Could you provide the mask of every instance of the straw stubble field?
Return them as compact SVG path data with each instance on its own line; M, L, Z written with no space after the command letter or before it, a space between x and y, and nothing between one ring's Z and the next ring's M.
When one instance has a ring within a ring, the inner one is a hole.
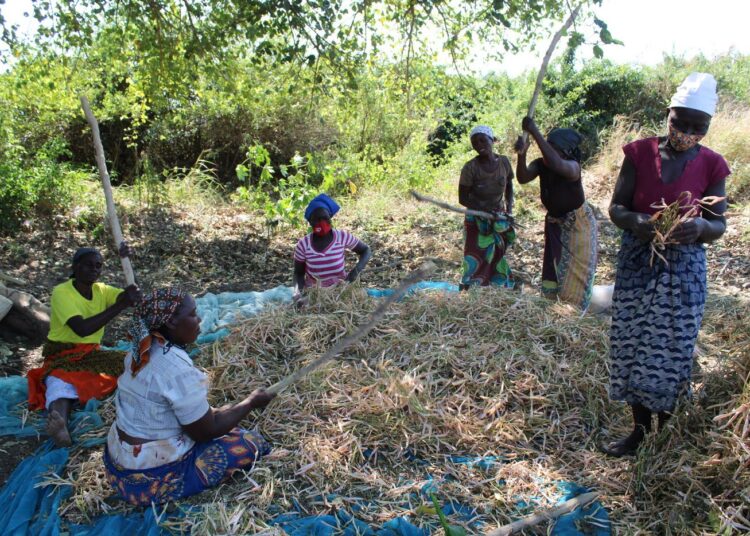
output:
M369 336L348 350L342 359L309 376L276 399L254 423L274 443L275 451L251 472L190 500L196 509L175 528L191 528L194 534L276 532L265 523L279 513L296 509L312 515L347 510L375 526L400 515L437 528L437 518L422 489L428 485L442 502L454 501L475 509L468 533L496 526L554 502L556 481L571 481L600 491L616 534L729 534L750 528L750 447L749 328L745 321L750 311L748 301L714 292L710 297L696 359L693 400L683 403L665 431L652 434L636 458L613 460L598 451L600 443L627 432L630 420L624 406L607 400L608 321L526 294L488 289L459 294L423 293L398 302ZM214 406L237 400L259 387L267 386L316 357L366 319L377 303L356 286L315 293L304 312L278 306L240 325L228 338L203 351L197 362L210 373ZM100 451L79 451L64 478L74 483L75 493L63 508L68 519L89 517L103 510L123 510L122 504L112 501L101 472ZM496 463L487 469L455 462L454 456L495 456ZM105 405L104 419L112 421L112 403ZM467 524L454 516L450 523Z

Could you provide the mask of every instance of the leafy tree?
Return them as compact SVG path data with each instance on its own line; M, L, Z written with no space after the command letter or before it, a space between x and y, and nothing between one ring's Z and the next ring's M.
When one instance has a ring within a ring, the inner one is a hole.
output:
M273 0L34 0L31 15L41 24L32 40L24 40L2 20L2 39L9 51L3 58L9 68L0 77L2 146L16 148L0 154L0 163L10 169L46 168L40 158L70 169L91 169L94 160L88 128L81 113L76 94L84 91L94 105L114 181L134 182L139 175L152 174L158 178L191 166L200 158L214 163L219 180L272 198L303 190L302 183L316 187L328 183L311 170L336 169L351 184L403 175L411 182L423 173L425 162L398 156L407 150L424 156L428 130L442 117L451 131L448 142L458 139L474 116L457 109L495 105L492 94L500 85L450 73L433 63L437 50L448 50L457 64L467 58L473 43L482 42L497 55L518 50L548 33L551 20L560 19L569 8L564 0L311 0L304 2ZM286 175L280 172L263 182L259 166L251 166L240 182L235 170L245 159L246 147L262 143L276 171L304 154L306 165ZM14 175L16 193L31 185L28 172ZM599 0L587 0L587 18L591 21L590 9ZM402 174L399 166L407 160L411 170ZM46 150L50 143L59 144L60 151Z

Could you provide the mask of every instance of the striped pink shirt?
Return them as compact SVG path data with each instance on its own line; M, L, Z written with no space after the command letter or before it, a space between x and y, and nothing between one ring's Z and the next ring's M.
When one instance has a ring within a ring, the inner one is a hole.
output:
M312 234L308 234L297 243L294 254L294 261L304 262L306 276L305 286L314 286L318 284L323 287L329 287L346 278L345 265L345 251L353 249L360 241L347 231L333 229L334 238L327 248L319 253L314 249L311 242Z

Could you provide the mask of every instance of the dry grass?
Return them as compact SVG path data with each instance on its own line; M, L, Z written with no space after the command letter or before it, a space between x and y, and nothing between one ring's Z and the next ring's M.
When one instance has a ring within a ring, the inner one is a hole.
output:
M613 124L607 131L602 133L602 138L606 140L600 148L595 157L586 166L585 170L587 174L593 176L591 180L585 180L584 183L586 188L587 198L594 200L610 199L624 156L622 150L623 146L632 141L659 134L651 128L645 127L626 116L616 116Z
M343 362L315 375L278 401L263 416L261 429L290 453L271 471L279 489L275 497L282 510L293 508L292 496L314 512L331 508L323 498L335 493L345 504L359 497L372 502L363 517L376 525L398 515L413 514L424 504L417 494L426 482L426 469L409 458L414 453L427 462L436 479L453 474L456 479L441 486L441 492L476 508L492 524L510 519L505 515L517 512L517 496L550 496L555 480L570 478L546 456L539 456L538 448L545 443L594 443L585 421L598 420L604 386L595 382L596 374L586 374L578 389L562 389L549 397L544 385L559 382L565 369L582 367L605 372L599 351L604 343L602 327L596 319L580 319L574 310L515 294L496 292L457 295L428 294L398 304L371 336L350 351ZM300 316L283 308L248 322L223 348L216 348L211 366L213 381L230 400L258 385L271 382L324 351L336 337L353 330L374 304L363 293L348 288L345 295L321 293L313 299L313 306ZM494 476L447 462L446 457L453 454L481 455L491 453L506 459ZM513 327L519 319L539 315L560 315L557 328L545 317L538 326ZM524 345L513 344L514 338L497 336L504 329L528 340ZM577 408L561 419L558 406ZM530 354L538 355L540 362L530 367ZM367 462L372 453L377 453L378 462Z
M650 241L651 253L651 266L657 257L666 264L669 264L663 253L668 247L680 243L674 237L675 231L686 222L701 215L703 211L711 212L710 207L726 200L726 197L708 196L692 201L692 194L687 191L681 193L674 202L668 204L662 199L660 203L650 205L657 210L648 221L654 225L654 238Z
M750 144L750 107L737 107L736 108L724 109L717 113L712 120L710 129L705 139L701 143L723 155L732 170L732 175L727 180L727 192L730 203L744 205L750 202L750 152L748 148Z
M613 460L598 452L598 443L627 432L628 418L624 406L607 401L607 324L601 319L580 316L574 309L517 293L483 289L458 295L422 294L397 303L378 327L339 362L313 374L274 401L256 423L276 447L253 471L188 502L205 506L182 523L197 534L274 532L265 523L276 515L297 508L314 515L360 505L359 517L375 525L404 514L417 523L435 525L437 520L421 489L433 474L441 500L455 499L476 509L476 519L492 527L555 501L554 482L568 480L600 490L617 534L715 534L723 527L748 526L750 489L749 408L750 330L746 323L750 303L731 297L711 296L701 337L700 370L695 373L695 400L681 405L667 432L651 436L635 460ZM211 372L213 404L240 399L256 387L266 386L322 354L332 343L360 324L377 304L356 287L314 294L309 307L301 313L280 306L244 323L198 361ZM71 520L94 514L108 503L95 452L85 451L75 458L66 478L76 483L75 496L62 508ZM450 455L495 455L502 461L488 471L450 462ZM534 506L518 508L520 498ZM426 465L413 461L416 454Z

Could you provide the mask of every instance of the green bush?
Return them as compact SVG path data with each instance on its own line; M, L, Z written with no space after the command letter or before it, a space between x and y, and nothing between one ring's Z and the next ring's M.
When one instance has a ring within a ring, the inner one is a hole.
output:
M0 159L0 229L9 230L16 228L21 221L35 213L41 215L49 215L67 212L76 193L81 190L81 182L90 176L89 172L73 169L69 164L59 161L61 157L70 155L61 139L54 139L47 142L32 158L26 158L23 149L17 145L7 147Z
M668 100L675 88L690 72L697 71L710 73L717 79L717 87L720 97L720 106L727 105L732 106L734 101L745 105L750 104L750 56L735 52L729 53L712 59L701 55L690 59L670 56L666 56L662 64L652 69L652 80L662 80L666 82L667 87L663 93L663 97Z
M295 154L288 164L274 167L269 152L262 144L250 145L247 151L247 159L236 167L237 179L244 184L236 189L233 195L234 200L262 210L269 225L287 224L300 227L304 222L303 215L307 205L320 191L335 194L342 183L341 174L311 154L303 156Z
M664 115L666 108L665 101L657 86L650 84L648 73L644 70L624 65L615 65L605 60L596 60L588 63L579 71L574 71L568 66L563 64L550 72L544 86L545 106L543 120L556 126L574 128L587 138L583 147L585 156L591 156L599 146L601 132L612 124L617 115L626 115L637 122L654 122Z
M165 73L164 85L138 71L137 50L119 50L104 33L75 64L64 56L25 50L0 79L0 226L8 229L35 211L49 213L64 210L82 177L90 173L94 160L90 131L82 115L76 94L83 89L88 94L99 122L109 169L115 183L131 185L140 202L161 203L172 201L175 191L184 197L198 196L205 178L209 192L235 192L235 196L264 209L271 219L295 219L304 200L319 190L335 195L352 194L362 187L429 189L448 175L457 175L462 163L473 155L465 132L477 122L491 125L501 141L498 151L510 156L534 87L535 74L474 76L450 74L444 67L434 66L430 56L415 56L407 63L374 57L343 72L323 61L300 65L228 52L218 70L216 65L185 64L178 71ZM544 131L554 126L571 126L586 135L586 153L595 153L618 115L649 130L661 124L670 94L691 69L712 72L717 78L723 103L750 103L750 57L731 53L717 59L668 57L658 68L634 68L595 59L577 70L565 59L551 66L537 110L537 121ZM269 161L259 165L246 154L248 145L262 147ZM174 185L189 178L202 180L181 190ZM265 165L274 173L260 177Z

